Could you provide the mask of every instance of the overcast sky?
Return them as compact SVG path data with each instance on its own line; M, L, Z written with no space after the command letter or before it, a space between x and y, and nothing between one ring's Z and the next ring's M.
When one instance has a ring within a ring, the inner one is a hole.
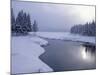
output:
M32 23L33 23L35 19L38 23L38 26L40 31L60 31L58 32L65 31L69 31L72 26L76 24L83 24L90 21L95 20L95 7L93 6L88 6L72 5L58 4L42 3L27 2L17 1L12 1L12 5L13 11L16 17L18 13L18 12L22 10L30 14Z

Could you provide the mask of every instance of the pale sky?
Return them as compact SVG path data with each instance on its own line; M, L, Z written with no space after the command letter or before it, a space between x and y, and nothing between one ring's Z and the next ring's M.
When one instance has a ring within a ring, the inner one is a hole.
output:
M60 4L43 3L25 2L17 1L13 1L12 3L12 7L15 15L17 15L20 10L22 10L30 14L31 16L31 20L33 24L34 20L34 19L38 22L38 26L40 31L69 31L72 26L76 24L83 24L90 21L95 20L95 6L90 6L76 5Z

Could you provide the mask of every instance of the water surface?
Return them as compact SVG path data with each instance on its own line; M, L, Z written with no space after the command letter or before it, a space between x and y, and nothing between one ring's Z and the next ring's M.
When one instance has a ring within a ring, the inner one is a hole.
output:
M46 50L45 53L40 56L41 61L42 60L48 65L52 68L53 68L54 71L62 71L77 70L91 69L95 69L96 68L95 53L95 48L91 46L87 47L83 46L83 44L78 42L67 41L55 40L46 39L49 43L49 45L45 46L44 49Z

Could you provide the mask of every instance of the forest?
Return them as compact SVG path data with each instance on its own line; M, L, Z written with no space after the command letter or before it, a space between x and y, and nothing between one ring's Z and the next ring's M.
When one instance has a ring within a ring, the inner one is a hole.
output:
M34 31L34 32L38 31L37 22L35 19L33 24L31 23L30 14L23 11L24 10L19 11L19 12L16 18L15 17L14 13L13 12L13 7L11 10L11 29L12 35L27 35L28 33L29 32Z
M15 17L14 13L13 12L13 7L11 10L11 29L12 35L27 35L29 31L30 32L37 32L39 30L38 27L37 21L34 19L33 23L34 22L32 25L31 20L30 14L23 11L24 10L19 11L19 12L16 18ZM72 28L71 26L70 33L74 34L78 34L88 36L96 36L96 22L93 20L92 22L88 22L84 24L80 24L74 25Z
M70 32L74 34L78 34L88 36L96 36L96 22L93 20L92 22L88 22L84 24L81 24L75 25L71 28Z

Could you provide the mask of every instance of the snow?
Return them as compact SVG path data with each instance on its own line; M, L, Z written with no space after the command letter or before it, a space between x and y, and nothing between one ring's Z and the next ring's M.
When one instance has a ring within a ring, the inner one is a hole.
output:
M34 33L32 33L28 36L22 36L12 37L11 41L12 43L11 47L12 49L11 56L12 54L12 60L11 69L12 69L11 73L13 74L28 73L44 72L51 72L54 70L50 67L45 63L41 60L40 61L39 56L45 52L44 48L41 47L44 46L48 44L48 41L44 40L43 38L53 39L64 40L78 41L83 42L87 42L95 44L95 37L83 36L69 33L65 32L37 32L36 35L38 36L34 36Z
M94 44L96 43L96 39L95 41L96 37L85 36L74 34L73 34L66 32L37 32L37 35L44 38L53 39L66 40L76 41L83 42L88 42Z
M22 36L19 37L12 37L11 43L12 41L12 48L11 46L12 50L12 54L11 52L12 58L12 63L11 65L12 69L11 67L12 71L11 70L12 74L27 73L42 72L49 72L53 71L53 69L49 67L49 66L39 59L39 56L45 52L45 50L39 45L45 44L46 46L47 42L46 41L40 38L36 37L30 38L32 37ZM44 42L46 43L43 43Z
M32 41L42 46L44 46L48 44L48 41L47 41L42 38L42 39L36 36L34 36L30 38Z
M35 36L37 35L33 32L29 32L30 39L34 42L42 46L44 46L48 44L48 41L47 41L42 38L42 40L39 36Z

